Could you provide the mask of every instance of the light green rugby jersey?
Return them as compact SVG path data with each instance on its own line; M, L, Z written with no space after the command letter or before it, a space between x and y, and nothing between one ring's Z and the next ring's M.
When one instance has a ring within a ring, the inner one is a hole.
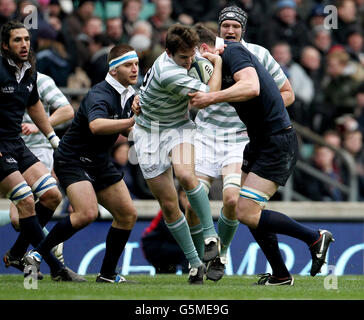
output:
M195 120L197 130L205 135L214 136L217 140L229 143L242 142L248 139L246 132L246 127L237 114L235 108L226 102L213 105L199 111ZM261 46L254 44L247 43L242 39L242 44L252 53L256 56L259 61L266 69L270 73L279 89L281 88L287 79L283 71L280 66L271 55L268 50Z
M160 131L161 130L179 127L189 121L188 103L189 99L188 93L197 91L208 92L210 88L198 79L193 78L187 74L187 69L179 66L164 52L156 60L151 68L148 72L145 77L139 93L142 112L136 119L137 124L147 129L155 128L158 123Z
M43 104L45 109L46 114L49 116L51 107L56 109L70 104L67 99L56 85L53 79L46 75L41 73L37 72L37 84L39 97ZM53 149L47 138L39 131L38 133L29 135L21 135L26 145L30 148L46 148ZM23 118L23 123L34 123L30 117L26 111Z

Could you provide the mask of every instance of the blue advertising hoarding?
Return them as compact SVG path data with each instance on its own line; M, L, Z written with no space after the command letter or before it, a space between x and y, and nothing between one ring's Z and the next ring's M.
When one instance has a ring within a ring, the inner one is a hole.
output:
M364 274L364 222L303 222L308 226L314 229L323 228L330 230L333 234L336 241L331 245L328 254L328 262L322 269L322 275L333 273L338 275L349 274ZM81 274L94 274L99 272L104 254L106 237L111 221L102 220L93 223L77 233L64 244L64 255L66 263L69 267ZM230 275L255 274L269 272L270 268L266 261L262 252L245 226L240 225L229 251L229 262L226 273ZM155 269L145 260L140 244L140 238L145 228L149 225L150 221L138 221L133 230L125 250L119 261L120 272L125 275L138 273L155 274ZM282 235L278 235L280 246L288 269L293 274L308 275L311 264L311 257L307 246L301 241ZM9 249L14 242L18 234L13 229L10 224L0 227L0 252L1 256ZM20 273L12 268L6 268L2 262L0 268L0 273ZM41 267L42 272L49 273L49 269L44 262ZM49 225L49 231L56 222L52 221Z

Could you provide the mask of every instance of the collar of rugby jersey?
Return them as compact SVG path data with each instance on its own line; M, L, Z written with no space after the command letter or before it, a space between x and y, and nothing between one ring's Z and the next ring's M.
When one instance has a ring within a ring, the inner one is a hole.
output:
M127 87L125 87L121 84L108 73L107 74L105 79L121 96L121 103L122 109L123 109L126 102L131 96L135 94L135 90L130 85Z
M240 41L243 46L246 47L247 47L247 44L242 38L241 41Z
M9 64L10 65L15 67L16 69L15 75L16 77L17 82L20 83L20 82L24 76L26 71L31 68L31 64L27 61L23 63L22 68L19 68L19 67L12 59L8 58L7 60Z

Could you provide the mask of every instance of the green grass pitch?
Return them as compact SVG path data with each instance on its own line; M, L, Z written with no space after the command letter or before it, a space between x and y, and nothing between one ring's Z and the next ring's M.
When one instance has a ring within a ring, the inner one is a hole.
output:
M308 276L295 276L295 285L275 287L269 286L254 286L253 284L258 278L254 276L226 276L218 282L207 281L202 285L189 285L187 281L188 275L158 275L154 276L144 275L131 275L126 278L137 283L110 284L106 283L95 283L95 275L86 275L87 282L81 283L53 282L47 274L43 280L37 282L37 289L25 289L23 275L18 275L0 275L0 300L286 300L364 300L364 275L351 275L334 277L317 276L313 278Z

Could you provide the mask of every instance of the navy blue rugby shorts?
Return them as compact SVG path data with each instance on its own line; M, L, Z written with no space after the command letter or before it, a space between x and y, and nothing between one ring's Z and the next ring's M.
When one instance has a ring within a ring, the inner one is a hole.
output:
M281 186L285 185L289 177L292 173L298 157L298 140L294 129L290 128L269 136L258 144L252 144L249 142L245 148L242 169L244 173L252 172L263 178L274 182Z
M57 149L54 153L54 170L62 188L66 192L67 187L74 183L82 181L90 181L96 193L122 180L123 174L118 171L110 159L104 162L93 165L85 165L81 160L69 159L61 156Z
M0 181L1 181L13 172L20 171L21 174L34 164L40 160L28 149L28 148L20 137L16 140L0 141L0 151L2 155L0 158Z

